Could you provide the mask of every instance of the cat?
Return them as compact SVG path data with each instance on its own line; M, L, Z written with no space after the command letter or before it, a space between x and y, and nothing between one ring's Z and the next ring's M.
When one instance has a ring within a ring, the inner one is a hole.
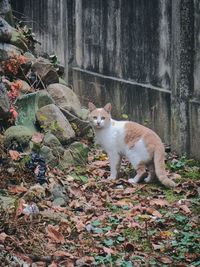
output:
M143 180L149 184L157 175L158 180L165 186L170 188L176 186L175 182L167 177L165 167L165 151L164 146L159 136L152 130L135 122L127 121L116 121L111 118L111 104L109 103L102 108L97 108L93 103L89 102L88 106L89 110L89 119L95 132L96 142L105 150L109 157L111 173L109 179L116 179L119 172L122 156L126 156L136 171L136 176L127 180L131 183L139 183L147 174L146 170L148 170L148 176Z

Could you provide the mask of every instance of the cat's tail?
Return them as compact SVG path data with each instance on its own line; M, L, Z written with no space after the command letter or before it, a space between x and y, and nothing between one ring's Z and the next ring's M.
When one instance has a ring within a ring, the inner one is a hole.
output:
M165 168L165 153L164 146L160 145L162 146L157 146L157 147L154 153L154 158L155 172L158 179L163 185L169 188L177 186L176 185L176 183L167 177L166 171Z

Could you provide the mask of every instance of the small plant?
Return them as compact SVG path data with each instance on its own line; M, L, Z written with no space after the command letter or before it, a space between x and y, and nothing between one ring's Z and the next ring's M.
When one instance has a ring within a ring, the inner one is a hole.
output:
M18 116L18 114L14 105L14 103L16 99L20 94L20 91L23 85L22 82L23 81L17 80L11 83L9 83L10 89L8 93L8 96L11 104L10 109L10 113L11 117L9 121L12 123L15 121Z
M172 160L169 164L170 169L173 171L179 170L184 168L186 165L186 157L184 156L182 157L178 160L176 159Z
M16 76L18 72L21 67L21 65L26 63L26 61L27 61L25 56L21 55L19 55L13 54L13 56L7 60L2 63L2 67L4 71L5 72L12 75Z

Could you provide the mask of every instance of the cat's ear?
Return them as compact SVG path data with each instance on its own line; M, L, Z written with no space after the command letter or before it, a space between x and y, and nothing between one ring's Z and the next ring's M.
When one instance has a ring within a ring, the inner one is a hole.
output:
M88 105L89 111L91 112L96 109L96 106L91 102L89 102Z
M104 107L104 110L109 113L111 112L111 107L112 109L111 103L107 103Z

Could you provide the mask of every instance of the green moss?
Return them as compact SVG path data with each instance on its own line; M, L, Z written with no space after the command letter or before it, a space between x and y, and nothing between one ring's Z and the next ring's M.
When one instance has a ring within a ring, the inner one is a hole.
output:
M163 192L165 193L166 200L171 203L179 200L183 198L183 195L179 194L179 195L175 193L174 192L172 189L167 189Z
M130 228L126 229L125 228L122 234L130 243L132 243L138 242L139 246L141 246L142 250L145 252L150 252L152 250L151 245L149 241L145 235L146 234L142 232L142 230Z

